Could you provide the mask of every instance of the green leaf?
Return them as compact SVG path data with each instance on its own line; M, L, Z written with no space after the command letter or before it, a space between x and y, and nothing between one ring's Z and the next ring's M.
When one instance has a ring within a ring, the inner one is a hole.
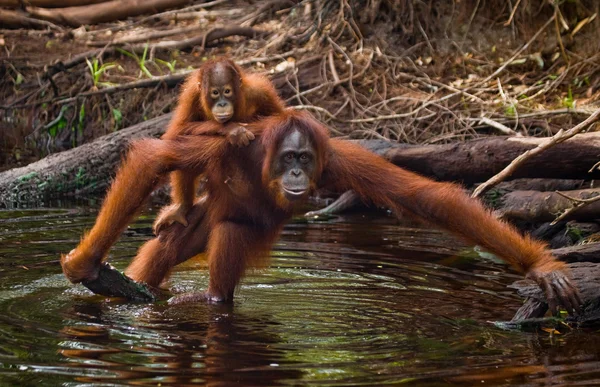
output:
M115 123L115 128L117 128L120 126L122 119L122 112L119 110L115 108L113 108L112 111Z

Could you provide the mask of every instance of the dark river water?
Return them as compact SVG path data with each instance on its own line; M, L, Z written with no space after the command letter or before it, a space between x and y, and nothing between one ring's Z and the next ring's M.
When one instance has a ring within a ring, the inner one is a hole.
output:
M147 386L310 385L367 386L385 384L427 385L600 385L600 334L593 331L574 331L564 334L509 332L496 328L490 321L509 320L522 302L512 289L505 287L520 277L504 265L436 230L405 225L384 214L363 216L359 214L318 223L294 222L288 225L273 251L269 268L249 273L238 290L234 305L169 305L165 302L134 304L93 296L81 286L69 284L59 270L58 255L75 247L83 231L93 225L95 211L83 209L49 209L0 212L0 386ZM134 222L110 254L110 263L123 270L142 242L150 237L153 215L147 215ZM199 258L176 269L172 277L173 293L202 290L209 282L205 262Z

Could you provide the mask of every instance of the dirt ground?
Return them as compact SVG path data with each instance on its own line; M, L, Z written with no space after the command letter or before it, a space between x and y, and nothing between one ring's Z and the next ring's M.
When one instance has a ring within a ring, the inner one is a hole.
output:
M228 55L252 71L264 72L278 79L281 94L290 105L309 110L332 128L334 134L362 138L383 138L406 143L444 143L493 134L549 135L584 119L596 105L600 95L600 23L596 16L600 6L592 1L564 2L558 8L544 1L515 2L515 12L502 1L435 2L414 4L409 1L356 1L225 2L198 11L143 16L116 22L73 29L63 27L44 30L0 30L0 170L23 165L47 155L76 146L103 135L171 111L176 103L177 83L162 81L172 75L186 74L213 56ZM258 37L233 36L181 49L160 49L158 42L180 41L232 26L251 27L260 33ZM89 59L61 72L59 64L96 49ZM106 90L144 80L153 80L149 86L113 92ZM130 55L135 45L147 45L148 51ZM104 54L118 44L124 50Z

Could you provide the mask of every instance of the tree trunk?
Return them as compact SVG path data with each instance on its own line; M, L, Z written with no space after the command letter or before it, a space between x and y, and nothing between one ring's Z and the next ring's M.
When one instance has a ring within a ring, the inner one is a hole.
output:
M115 171L131 140L143 137L158 137L164 132L171 115L168 114L104 136L92 142L67 151L51 155L41 160L21 168L16 168L0 173L0 207L26 206L42 206L46 200L59 197L103 195L110 184Z

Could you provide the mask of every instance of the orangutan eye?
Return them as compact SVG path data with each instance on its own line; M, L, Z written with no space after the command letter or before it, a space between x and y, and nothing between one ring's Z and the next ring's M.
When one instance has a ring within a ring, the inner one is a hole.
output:
M294 158L294 154L291 152L285 154L284 159L287 162L291 162Z
M224 90L224 94L227 96L229 96L231 94L231 90L228 88Z
M216 90L212 90L212 95L214 96L218 96L219 92Z
M310 159L310 157L306 154L302 154L300 157L300 161L303 163L307 163Z

